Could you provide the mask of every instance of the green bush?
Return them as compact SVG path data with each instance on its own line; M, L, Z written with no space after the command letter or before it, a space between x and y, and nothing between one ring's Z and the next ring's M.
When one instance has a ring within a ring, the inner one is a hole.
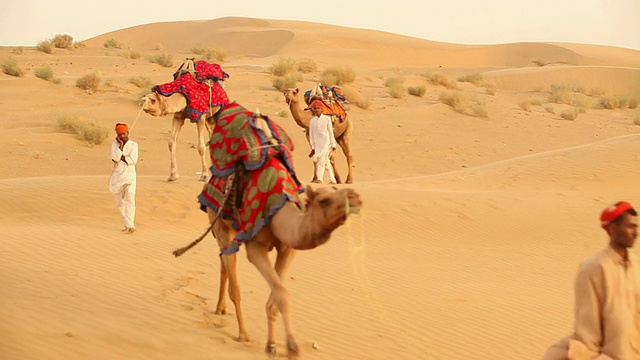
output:
M90 146L102 144L106 140L110 133L108 129L95 121L82 118L76 115L63 114L57 120L57 125L61 131L74 134L81 140L85 142Z
M37 50L48 54L52 54L54 50L54 44L49 40L41 40L36 46Z
M58 34L60 35L55 35L52 40L53 45L57 48L62 48L66 49L74 47L73 46L73 37L69 35L65 34Z
M3 73L4 73L11 76L20 77L24 76L25 72L18 64L16 59L12 57L8 57L3 60L1 65Z
M93 74L88 74L81 77L76 81L76 86L90 93L96 92L101 82L100 76L96 73L91 73Z
M155 63L164 67L169 67L173 66L173 56L168 54L160 54L152 57L148 60L152 63Z

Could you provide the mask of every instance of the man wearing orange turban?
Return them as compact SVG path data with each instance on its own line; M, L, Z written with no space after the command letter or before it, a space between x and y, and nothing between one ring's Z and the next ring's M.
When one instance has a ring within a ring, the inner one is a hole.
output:
M129 138L129 129L127 125L123 123L119 123L114 127L117 135L112 145L111 154L112 161L114 164L110 180L110 190L114 195L117 210L121 216L124 226L123 231L127 234L132 234L135 230L135 206L136 178L137 176L135 167L138 160L138 144Z
M544 356L544 360L574 359L579 360L623 360L640 359L640 264L637 257L628 250L634 245L637 236L638 220L636 210L627 201L621 201L603 210L600 217L600 225L609 235L609 243L607 247L581 263L575 282L575 309L574 334L561 340L548 349Z

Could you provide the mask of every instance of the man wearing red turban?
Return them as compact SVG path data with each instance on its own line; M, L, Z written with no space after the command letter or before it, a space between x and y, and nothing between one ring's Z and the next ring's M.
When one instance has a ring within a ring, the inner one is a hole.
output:
M308 107L314 115L309 124L309 138L312 151L308 156L313 158L315 166L314 170L317 179L313 181L322 184L325 170L327 171L330 183L335 184L336 180L330 161L330 154L336 150L336 142L333 131L333 127L331 119L328 115L323 114L323 107L325 106L321 100L314 100Z
M110 180L110 190L114 195L117 210L121 216L124 226L123 231L127 234L132 234L135 230L135 213L136 175L136 164L138 160L138 144L129 138L129 129L127 125L123 123L117 123L115 129L117 135L112 145L111 154L112 161L114 164Z
M636 241L638 224L637 213L630 203L621 201L603 210L600 217L600 225L609 235L609 243L607 247L581 263L575 283L575 313L574 334L553 345L544 355L544 360L577 359L592 360L623 360L640 359L640 264L636 256L629 251Z

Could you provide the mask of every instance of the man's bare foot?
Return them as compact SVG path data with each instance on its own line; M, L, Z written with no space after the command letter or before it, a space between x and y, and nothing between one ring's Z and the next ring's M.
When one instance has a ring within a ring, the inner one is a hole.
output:
M320 180L315 179L317 180L313 180L312 183L322 184L322 181Z
M125 234L131 234L135 232L135 228L128 228L125 230Z

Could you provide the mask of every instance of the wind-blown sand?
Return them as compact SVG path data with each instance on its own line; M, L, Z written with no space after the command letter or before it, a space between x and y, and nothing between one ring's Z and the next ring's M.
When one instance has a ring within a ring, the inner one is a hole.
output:
M137 233L123 236L108 188L110 139L92 148L54 126L60 114L76 114L94 119L111 130L115 122L135 123L141 90L126 81L132 76L148 76L154 84L168 82L179 63L196 46L224 48L230 57L220 65L232 76L225 87L231 99L270 115L295 139L294 163L302 180L311 180L312 170L302 129L296 126L267 69L281 57L314 58L320 68L298 84L302 92L313 87L323 69L334 64L352 67L357 73L356 83L346 86L372 102L367 111L352 104L348 110L354 125L355 188L364 200L364 210L335 232L330 242L316 250L298 253L285 282L291 296L294 327L304 359L539 359L550 344L572 330L573 280L579 261L604 246L607 240L597 221L602 208L623 199L640 204L636 185L640 180L640 144L639 109L601 109L595 96L588 97L592 105L571 122L558 116L572 105L548 103L548 86L559 83L607 92L612 97L640 98L640 51L584 44L530 43L478 46L439 43L374 31L291 21L228 18L210 21L154 24L116 31L85 41L87 47L48 55L29 48L14 58L29 72L22 79L0 74L0 164L0 233L0 359L265 359L267 285L241 252L239 266L243 310L252 342L236 343L237 326L231 301L226 315L215 315L219 266L216 243L210 237L177 260L170 253L203 233L208 218L197 207L199 161L195 148L195 126L187 124L181 134L178 153L180 180L168 184L169 156L166 142L171 119L140 114L130 136L139 143ZM484 88L458 81L459 90L486 102L488 119L460 114L438 100L443 87L429 84L421 73L443 73L451 79L476 72L497 85L495 95L487 95ZM426 85L425 97L391 98L383 83L391 76L405 76L407 86ZM112 82L90 95L74 86L77 78L95 70ZM101 45L111 37L143 53L141 60L126 59ZM164 52L174 55L175 66L167 69L151 63L144 57ZM48 65L62 82L59 86L34 77L33 69ZM282 321L278 320L278 352L284 354ZM543 103L525 111L518 104L536 99ZM342 177L346 176L345 158L337 152ZM0 48L0 59L9 56L13 48ZM544 105L553 106L555 113L545 112ZM532 60L549 64L538 68Z

